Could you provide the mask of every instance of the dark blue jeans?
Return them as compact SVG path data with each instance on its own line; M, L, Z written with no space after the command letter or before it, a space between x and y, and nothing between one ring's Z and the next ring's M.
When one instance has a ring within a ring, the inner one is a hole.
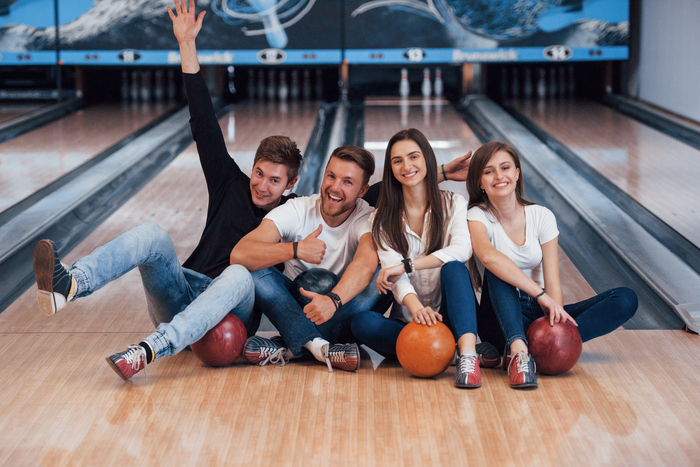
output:
M500 279L489 271L485 270L482 291L481 303L478 308L477 315L479 335L482 341L491 343L499 349L504 349L517 339L523 339L527 345L525 333L530 324L537 319L545 315L537 300ZM625 287L619 287L605 292L583 301L564 306L565 311L575 319L578 325L578 329L584 342L611 332L629 320L637 312L638 300L634 291Z
M456 342L464 334L477 332L476 311L476 301L467 267L462 263L456 261L443 264L440 274L442 301L439 312L443 315L443 322L453 332ZM399 334L407 323L391 318L387 318L375 311L363 311L354 317L351 324L352 332L359 343L366 345L387 358L396 358L396 344Z
M368 286L358 295L338 309L330 320L317 326L305 316L303 306L299 304L292 294L294 286L293 282L275 267L265 269L251 273L255 286L255 307L256 313L263 312L277 329L289 349L297 356L301 355L304 344L316 338L323 338L332 344L339 343L345 343L354 341L350 328L350 324L354 316L359 312L365 310L376 310L384 313L392 301L379 294L376 287L376 280L379 272L378 268Z

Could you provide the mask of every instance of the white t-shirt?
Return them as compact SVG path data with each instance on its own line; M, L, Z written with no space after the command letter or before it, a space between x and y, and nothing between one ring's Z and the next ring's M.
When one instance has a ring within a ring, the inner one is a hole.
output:
M542 271L542 251L541 246L559 236L555 217L549 209L538 205L525 206L526 226L526 238L523 246L516 245L507 235L501 225L492 214L483 210L479 207L473 207L468 210L468 221L479 221L486 226L489 240L496 249L510 258L525 274L542 287L544 287Z
M332 228L327 225L321 215L321 202L320 193L307 197L300 197L292 199L268 213L265 218L274 222L281 236L281 242L288 243L302 240L317 229L320 224L324 227L318 238L326 243L326 253L320 264L307 263L299 259L293 259L285 262L285 275L292 280L300 273L308 269L318 267L330 270L340 277L353 259L361 236L367 232L367 224L369 216L374 210L365 200L358 199L354 210L351 214L340 226Z
M467 262L471 256L472 248L467 222L467 200L461 195L445 191L440 192L446 201L445 222L445 234L441 249L431 253L444 263L454 261ZM416 271L409 275L404 273L397 282L393 284L392 291L399 306L395 304L392 308L391 317L409 323L412 319L412 315L403 304L404 297L411 293L415 294L423 306L428 306L438 312L441 304L441 290L440 273L441 267ZM429 226L429 210L425 214L423 232L420 236L413 232L408 225L404 222L404 233L409 247L408 258L415 259L426 256L427 244L427 234ZM393 250L380 248L378 252L382 268L394 266L400 263L403 259L400 253ZM370 218L370 224L374 219L374 214Z

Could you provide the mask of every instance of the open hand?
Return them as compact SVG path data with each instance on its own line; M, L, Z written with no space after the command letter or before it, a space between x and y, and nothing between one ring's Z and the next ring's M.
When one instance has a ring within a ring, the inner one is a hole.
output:
M189 0L189 10L186 5L186 0L174 0L175 8L175 14L171 7L167 7L168 13L173 23L173 31L175 36L179 43L184 43L194 41L202 27L203 19L206 11L201 11L199 15L195 20L195 4L194 0Z
M578 326L576 322L564 309L561 305L545 293L545 294L538 298L538 301L545 315L549 317L550 326L552 326L556 323L562 323L570 321L573 325Z
M419 324L431 326L431 325L436 324L443 321L442 315L434 310L430 307L421 307L413 311L409 310L413 316L413 321Z
M465 155L455 159L449 163L444 165L445 173L448 180L457 181L466 181L471 160L472 152L471 150Z

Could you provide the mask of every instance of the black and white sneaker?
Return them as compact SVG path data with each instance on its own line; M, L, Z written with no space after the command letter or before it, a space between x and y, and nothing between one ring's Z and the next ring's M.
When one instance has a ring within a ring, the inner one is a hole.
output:
M53 241L44 239L38 242L34 250L33 265L37 286L37 296L39 309L44 315L49 316L55 314L59 310L65 307L70 298L69 295L73 280L65 265L63 265L55 254L56 248Z

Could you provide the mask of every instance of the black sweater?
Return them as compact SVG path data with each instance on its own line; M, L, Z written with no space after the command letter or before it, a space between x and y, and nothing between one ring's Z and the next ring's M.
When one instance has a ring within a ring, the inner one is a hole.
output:
M207 184L209 198L205 228L197 246L183 266L215 279L230 263L230 252L241 238L259 226L267 211L254 205L250 191L250 179L241 170L228 153L223 135L216 117L209 92L201 72L194 74L182 73L189 105L191 128ZM281 204L294 195L281 197Z

